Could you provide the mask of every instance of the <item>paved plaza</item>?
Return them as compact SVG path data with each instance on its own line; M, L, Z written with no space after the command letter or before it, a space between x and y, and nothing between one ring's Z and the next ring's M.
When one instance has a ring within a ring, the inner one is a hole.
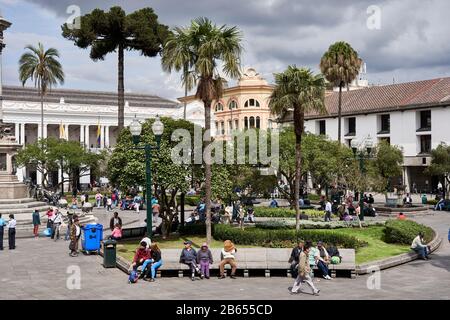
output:
M450 299L450 246L447 240L447 234L450 223L450 212L416 218L418 222L425 223L437 229L444 241L441 246L429 262L417 261L381 272L381 288L377 290L368 290L367 285L368 276L358 276L355 280L344 278L338 278L331 281L322 280L315 283L322 293L317 297L306 294L290 295L287 288L292 285L293 280L285 277L266 278L262 277L230 279L220 280L216 278L192 282L189 278L160 278L154 284L141 281L133 285L127 284L127 275L117 269L103 269L102 258L94 255L71 258L68 254L68 243L62 240L55 242L47 238L31 239L19 239L16 251L7 250L0 252L0 299L168 299L172 300L201 299L239 300L246 299L297 299L344 299L349 300L372 299ZM69 289L74 271L79 270L81 275L80 289Z

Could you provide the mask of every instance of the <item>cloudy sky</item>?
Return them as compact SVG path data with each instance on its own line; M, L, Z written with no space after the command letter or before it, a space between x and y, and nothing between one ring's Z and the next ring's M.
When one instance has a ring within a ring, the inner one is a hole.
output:
M6 47L3 57L3 79L6 84L18 86L18 61L25 45L41 43L59 49L66 76L65 88L115 91L117 87L117 56L111 53L104 62L94 62L89 59L89 52L76 47L62 37L60 27L70 16L66 9L71 5L78 5L82 15L97 7L107 9L114 5L120 5L128 12L147 6L154 8L161 22L171 27L187 25L191 19L201 16L208 17L218 24L236 25L242 30L244 37L243 66L253 66L271 82L273 72L279 72L290 64L309 67L317 71L321 55L335 41L347 41L356 49L367 64L367 78L371 84L388 84L394 82L402 82L450 76L450 44L448 32L450 25L448 17L450 1L446 0L320 0L152 0L103 1L95 0L0 0L1 15L14 24L5 34ZM179 74L168 75L161 70L159 58L145 58L134 52L126 52L125 85L127 91L156 94L171 99L184 95L179 80Z

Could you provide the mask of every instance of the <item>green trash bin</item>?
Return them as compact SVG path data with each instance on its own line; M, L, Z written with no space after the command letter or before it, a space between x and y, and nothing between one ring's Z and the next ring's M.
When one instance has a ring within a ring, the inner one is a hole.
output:
M116 251L117 241L113 240L106 240L104 241L103 242L103 254L104 252L103 258L104 256L103 264L104 268L115 268L116 266Z
M428 200L427 201L427 197L428 196L424 195L422 197L422 204L426 205Z

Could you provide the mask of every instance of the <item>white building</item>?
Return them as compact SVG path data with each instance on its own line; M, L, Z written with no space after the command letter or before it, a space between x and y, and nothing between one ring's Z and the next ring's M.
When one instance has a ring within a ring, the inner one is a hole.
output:
M442 142L450 144L450 77L437 79L399 84L372 87L343 93L342 108L342 124L341 141L350 147L353 138L359 141L371 136L375 143L384 140L403 149L404 155L404 161L403 184L412 191L413 183L419 192L431 191L435 189L441 177L431 177L424 174L424 169L431 163L430 150L435 148ZM328 115L310 114L306 115L305 131L315 134L323 134L334 140L338 140L338 93L328 92L325 101ZM292 113L286 115L280 122L286 124L292 123Z

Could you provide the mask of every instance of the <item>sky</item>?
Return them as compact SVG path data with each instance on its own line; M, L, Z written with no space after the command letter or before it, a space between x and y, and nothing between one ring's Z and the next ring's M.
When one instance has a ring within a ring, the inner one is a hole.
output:
M450 21L447 14L450 10L450 1L446 0L320 0L138 0L115 1L83 0L0 0L1 16L14 24L5 33L6 48L3 55L3 82L8 85L20 85L18 78L18 61L26 45L41 42L47 47L53 47L59 50L66 77L64 88L110 91L117 91L117 55L113 52L103 61L95 62L89 59L89 51L80 49L61 36L61 25L70 20L71 12L67 13L68 6L79 6L82 15L97 7L106 10L115 5L122 6L128 13L144 7L152 7L159 16L159 22L171 27L188 25L192 19L202 16L208 17L219 25L237 26L243 33L243 46L242 67L252 66L271 83L275 72L281 72L290 64L312 68L317 73L321 57L331 44L337 41L345 41L351 44L367 65L367 78L370 84L376 85L396 83L450 76L450 43L449 39ZM162 71L159 57L151 58L142 57L137 52L125 52L125 87L127 92L154 94L173 100L184 95L179 74L168 74Z

